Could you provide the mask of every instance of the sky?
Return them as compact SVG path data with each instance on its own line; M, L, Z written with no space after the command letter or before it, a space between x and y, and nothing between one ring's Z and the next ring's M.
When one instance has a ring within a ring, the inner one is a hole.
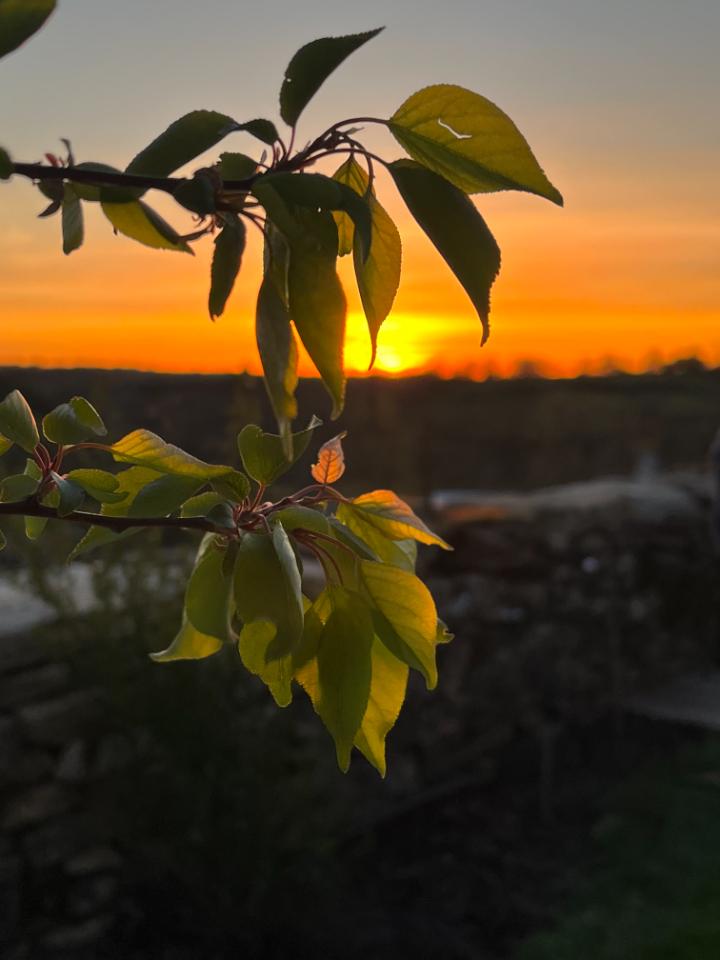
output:
M479 322L467 297L383 177L377 192L403 235L403 276L395 307L380 333L377 370L392 374L430 370L442 375L508 375L529 360L550 376L600 372L613 367L639 370L691 354L720 364L720 108L719 0L442 0L365 0L364 4L174 0L60 0L58 10L33 40L0 62L0 140L16 160L38 161L46 151L61 152L60 136L71 139L77 158L123 166L171 122L194 108L216 109L241 121L262 115L277 120L277 96L285 66L297 48L311 39L387 26L385 32L353 55L325 84L301 119L298 135L302 143L336 120L357 115L387 117L414 91L431 83L452 82L488 96L513 118L565 200L564 210L526 194L502 193L474 198L501 246L504 266L492 292L491 339L481 350ZM86 213L86 245L68 258L62 255L59 219L37 220L43 199L27 180L0 184L0 364L95 366L202 372L259 371L252 321L260 269L259 244L253 239L225 316L211 324L206 308L211 241L196 246L197 257L146 249L114 234L95 208ZM366 370L370 349L350 264L341 263L350 307L346 363L351 373ZM390 159L403 153L384 129L367 128L365 144ZM192 228L190 220L161 197L151 202L183 232ZM206 157L211 162L222 149L253 150L254 140L236 133Z

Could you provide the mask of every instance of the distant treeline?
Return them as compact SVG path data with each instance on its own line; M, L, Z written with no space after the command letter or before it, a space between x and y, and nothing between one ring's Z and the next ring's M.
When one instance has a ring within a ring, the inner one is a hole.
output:
M443 380L428 376L397 379L370 378L349 381L347 410L336 424L325 421L323 439L345 428L348 432L346 448L349 467L345 490L391 487L408 494L422 495L439 488L524 489L611 474L625 474L654 465L661 469L703 469L711 439L720 426L720 369L705 369L698 361L683 361L657 373L551 380L535 377L483 381ZM87 396L100 410L114 438L141 425L207 460L226 462L235 455L235 435L246 422L257 422L272 430L272 417L260 379L247 375L172 375L100 370L48 370L0 367L0 397L17 386L40 412L76 394ZM300 425L314 412L326 420L330 405L319 381L305 379L299 387Z

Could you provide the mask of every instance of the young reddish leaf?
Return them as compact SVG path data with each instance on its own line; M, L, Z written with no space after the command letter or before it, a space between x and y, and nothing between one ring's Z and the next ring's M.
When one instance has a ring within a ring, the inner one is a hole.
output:
M341 478L345 471L344 453L342 447L342 440L348 433L344 431L322 445L318 452L318 459L311 469L312 476L319 484L332 484Z

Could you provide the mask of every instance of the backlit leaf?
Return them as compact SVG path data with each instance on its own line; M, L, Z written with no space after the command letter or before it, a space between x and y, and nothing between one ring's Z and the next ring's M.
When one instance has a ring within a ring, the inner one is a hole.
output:
M228 633L228 610L231 588L231 579L225 576L223 568L225 549L221 549L216 545L214 536L210 534L203 539L196 563L187 585L185 596L185 610L187 618L194 628L203 634L225 640Z
M224 478L237 472L228 466L205 463L172 444L167 443L151 431L138 429L125 436L109 448L116 461L136 464L163 473L169 473L207 481L217 478Z
M292 505L272 513L272 522L281 522L285 530L290 533L298 529L330 535L331 531L328 519L320 510L305 506Z
M295 593L297 581L293 572L288 582L288 568L284 565L288 558L283 549L283 559L279 556L273 539L265 533L246 533L240 543L235 563L234 576L234 595L238 615L244 624L249 624L257 620L267 620L275 624L277 631L272 644L273 657L281 656L293 649L301 638L303 624L302 610L298 611L297 599Z
M161 663L179 660L190 660L203 659L216 653L222 648L223 644L221 640L214 636L203 634L199 631L184 617L181 629L169 647L163 651L149 654L155 662Z
M16 474L5 477L0 482L0 499L4 502L12 502L24 500L36 492L39 484L37 479L25 473L20 474Z
M124 500L102 503L100 515L119 517L127 516L138 493L162 475L157 472L138 465L119 472L116 476L117 486L114 492L118 495L124 494ZM92 526L81 538L71 552L68 558L69 562L92 550L137 533L140 528L131 528L122 532L117 532L104 527Z
M293 57L286 70L280 93L280 111L283 121L289 125L294 126L305 107L329 75L354 51L381 32L382 27L368 32L340 37L318 39L302 47Z
M377 559L414 573L417 551L417 544L413 539L401 540L391 539L370 521L366 519L362 511L354 509L351 505L340 503L337 508L336 517L338 521L369 547L372 552L372 559Z
M239 129L238 123L228 116L214 111L198 110L184 115L172 124L128 164L126 172L130 174L158 177L166 177L179 168L215 145L231 132Z
M386 564L361 561L362 579L376 611L373 618L375 631L382 641L396 657L422 673L425 678L428 689L433 689L437 683L437 669L435 659L435 651L437 640L437 613L433 599L427 587L414 575L404 570Z
M228 502L221 495L214 491L208 491L191 497L182 504L180 512L180 516L184 518L201 517L207 516L213 509Z
M39 539L47 526L48 518L42 517L38 517L24 516L24 524L25 534L28 540L35 541Z
M142 244L152 248L173 250L193 254L192 250L188 245L170 225L144 202L139 200L128 202L112 202L102 199L101 204L104 213L116 231Z
M394 136L413 158L449 181L466 193L518 190L534 193L562 206L562 196L546 177L523 136L510 118L492 102L480 95L456 85L442 84L424 88L407 99L389 120L388 125Z
M211 270L211 284L208 304L210 315L213 320L222 314L238 274L246 241L246 228L244 222L236 214L225 214L223 227L215 238Z
M482 217L466 194L435 173L412 161L395 161L389 168L395 182L411 213L438 250L469 296L478 313L483 329L482 343L486 342L489 332L490 289L500 269L500 251L494 238Z
M342 441L348 432L344 431L322 444L319 450L317 462L311 468L312 477L320 484L332 484L341 478L345 471L345 465Z
M66 475L66 479L70 480L82 487L89 496L101 503L119 503L127 498L127 492L118 492L119 483L116 476L103 470L82 468L71 471Z
M343 517L346 511L357 513L364 522L371 525L387 538L393 540L413 539L429 545L436 545L448 550L453 549L444 540L432 532L413 510L392 491L386 490L377 490L357 497L347 504L343 504Z
M361 255L364 260L369 253L371 241L371 215L369 206L365 199L341 180L323 175L299 172L270 174L263 178L263 183L271 185L285 202L293 206L305 207L313 210L342 211L351 220L360 240Z
M272 484L300 458L307 448L313 433L323 423L314 415L305 429L291 435L292 453L290 459L286 457L282 436L266 433L257 425L249 424L238 434L238 446L245 470L256 482L266 485Z
M165 517L180 509L181 505L191 496L195 494L203 482L196 478L171 474L157 476L138 490L132 501L127 503L127 515L134 517Z
M0 0L0 57L4 56L21 45L41 27L56 7L56 0Z
M356 278L370 334L372 350L370 368L375 362L378 334L393 305L400 281L402 254L401 238L396 226L372 192L367 199L371 217L371 243L367 259L354 244L355 234L353 222L345 213L334 214L338 228L340 255L353 252ZM334 175L360 195L365 195L369 181L367 173L351 156Z
M376 636L371 647L371 684L367 708L354 742L356 746L384 778L386 772L385 740L396 721L405 698L408 676L408 666L396 658Z
M13 445L12 441L6 437L0 434L0 456L4 455Z
M35 447L39 442L39 436L35 419L31 410L23 395L17 389L7 395L0 404L0 433L8 440L18 445L27 452L32 453Z
M256 340L263 368L264 383L282 434L287 435L290 423L297 415L297 403L295 396L298 380L297 368L298 362L298 351L287 308L270 275L265 274L258 295L256 311Z
M283 707L288 706L292 699L293 659L289 656L268 660L268 652L275 638L277 631L276 625L270 621L260 619L244 625L238 638L238 648L242 662L248 671L257 676L267 685L277 705Z
M336 271L337 231L331 213L305 210L305 224L311 237L316 238L316 242L296 243L291 246L288 277L289 312L301 339L333 401L332 419L337 418L343 410L346 381L343 366L346 314L346 302L344 292Z
M60 444L76 444L91 438L105 436L107 432L106 427L96 409L83 397L73 397L69 402L61 404L43 418L42 426L44 435L48 440Z
M63 251L67 256L82 245L84 237L84 229L83 216L81 204L73 185L65 183L62 207L62 221Z
M359 596L337 587L333 592L333 608L320 637L317 658L319 692L318 713L335 741L338 764L345 773L349 767L351 750L367 710L371 686L371 649L373 641L373 624L367 607Z

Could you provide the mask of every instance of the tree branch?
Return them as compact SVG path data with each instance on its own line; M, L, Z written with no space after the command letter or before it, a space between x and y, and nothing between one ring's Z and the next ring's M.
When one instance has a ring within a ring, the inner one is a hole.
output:
M141 175L90 170L80 170L74 167L56 167L38 163L13 163L13 172L18 175L27 177L33 180L57 180L101 186L112 186L141 189L154 189L173 194L180 184L188 182L188 178L178 177L154 177ZM223 190L249 190L258 176L254 176L241 180L233 180L223 181Z
M119 533L131 528L167 528L195 530L219 534L227 536L232 531L224 527L219 527L205 517L184 518L166 517L150 518L128 517L116 517L80 511L74 511L64 516L60 516L55 508L39 504L31 498L23 501L0 503L0 516L29 516L70 522L107 528Z

